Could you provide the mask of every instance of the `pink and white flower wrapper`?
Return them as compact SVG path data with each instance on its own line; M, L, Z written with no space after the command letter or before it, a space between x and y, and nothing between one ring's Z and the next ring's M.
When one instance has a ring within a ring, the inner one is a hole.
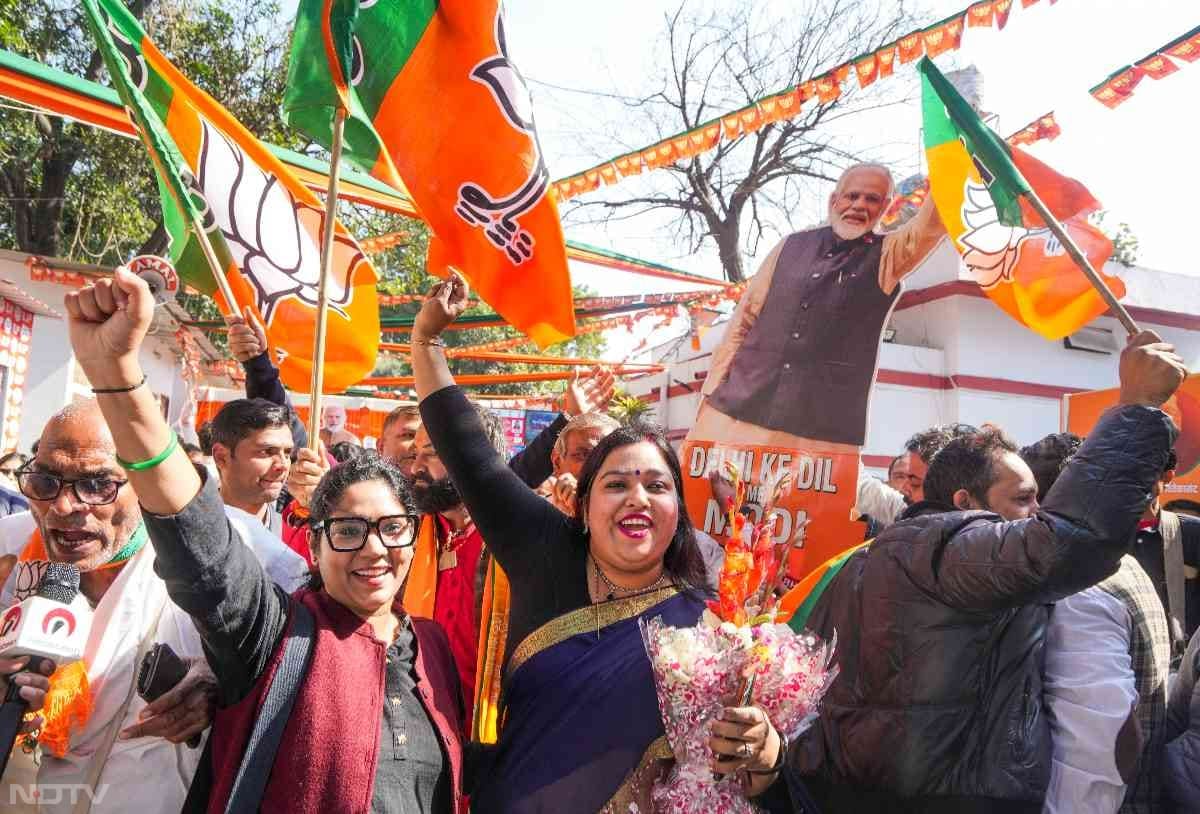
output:
M752 703L765 711L775 729L793 739L815 719L820 699L838 672L830 663L834 647L808 634L798 635L786 625L774 624L740 627L727 622L714 626L702 621L694 627L673 629L657 618L641 623L641 631L654 673L660 709L676 763L667 777L653 788L654 811L660 814L739 814L760 810L745 797L733 773L717 782L712 773L709 722L735 697L745 675L756 673ZM716 619L706 612L705 616L710 622Z

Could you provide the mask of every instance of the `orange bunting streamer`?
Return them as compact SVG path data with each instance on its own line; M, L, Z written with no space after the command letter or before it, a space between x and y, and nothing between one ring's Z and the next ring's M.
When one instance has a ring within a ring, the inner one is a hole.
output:
M865 58L855 63L855 68L856 74L860 87L865 88L872 84L878 77L879 62L876 54L872 54Z
M638 151L561 180L556 188L562 200L597 188L598 184L578 183L574 181L613 163L621 177L641 173L643 163L646 170L661 168L680 160L686 160L714 149L722 138L730 140L753 133L770 124L792 118L799 113L804 102L816 98L823 104L831 104L842 96L845 84L853 74L862 89L893 75L897 58L902 65L912 62L927 54L932 57L960 48L965 28L1005 27L1013 5L1013 0L985 0L972 4L956 14L923 29L911 32L871 53L835 67L818 77L807 80L784 92L765 97L746 107L721 116L689 131L665 139ZM1180 57L1192 60L1200 57L1200 39L1199 35L1194 41L1182 38L1172 45L1180 51ZM1023 6L1033 5L1033 0L1023 0Z
M967 27L991 27L994 22L995 14L993 5L991 1L987 0L987 2L982 2L970 7L967 12Z

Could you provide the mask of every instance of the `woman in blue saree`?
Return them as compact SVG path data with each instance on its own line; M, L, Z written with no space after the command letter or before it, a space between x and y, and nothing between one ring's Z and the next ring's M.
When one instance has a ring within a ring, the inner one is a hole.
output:
M473 811L483 814L534 814L538 812L650 812L650 789L671 759L638 620L660 617L672 626L694 626L702 611L707 580L702 557L680 496L681 475L677 457L659 430L623 427L606 437L591 453L578 481L576 519L568 518L530 490L505 465L487 440L479 415L455 383L446 364L439 335L466 307L467 285L456 275L435 287L416 318L412 334L412 360L424 427L491 553L511 584L499 740L471 793ZM746 795L779 797L784 810L792 810L778 776L787 746L759 708L727 708L711 726L714 772L739 772Z

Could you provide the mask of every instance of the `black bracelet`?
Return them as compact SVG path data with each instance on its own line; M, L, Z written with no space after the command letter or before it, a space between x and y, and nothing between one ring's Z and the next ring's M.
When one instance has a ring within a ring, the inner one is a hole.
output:
M130 392L137 389L145 384L147 379L144 373L142 380L133 385L117 388L92 388L92 394L116 394Z
M780 740L779 749L775 765L770 770L744 770L747 774L760 776L777 774L781 771L785 763L787 750L789 745L788 740L785 734L776 730Z

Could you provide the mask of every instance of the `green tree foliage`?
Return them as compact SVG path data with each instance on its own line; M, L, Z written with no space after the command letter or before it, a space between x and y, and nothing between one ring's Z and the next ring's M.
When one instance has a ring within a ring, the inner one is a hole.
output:
M1139 241L1129 225L1123 222L1119 223L1115 230L1105 224L1105 219L1108 214L1107 210L1101 210L1093 215L1090 220L1107 235L1113 244L1112 260L1127 267L1135 266L1138 258Z

